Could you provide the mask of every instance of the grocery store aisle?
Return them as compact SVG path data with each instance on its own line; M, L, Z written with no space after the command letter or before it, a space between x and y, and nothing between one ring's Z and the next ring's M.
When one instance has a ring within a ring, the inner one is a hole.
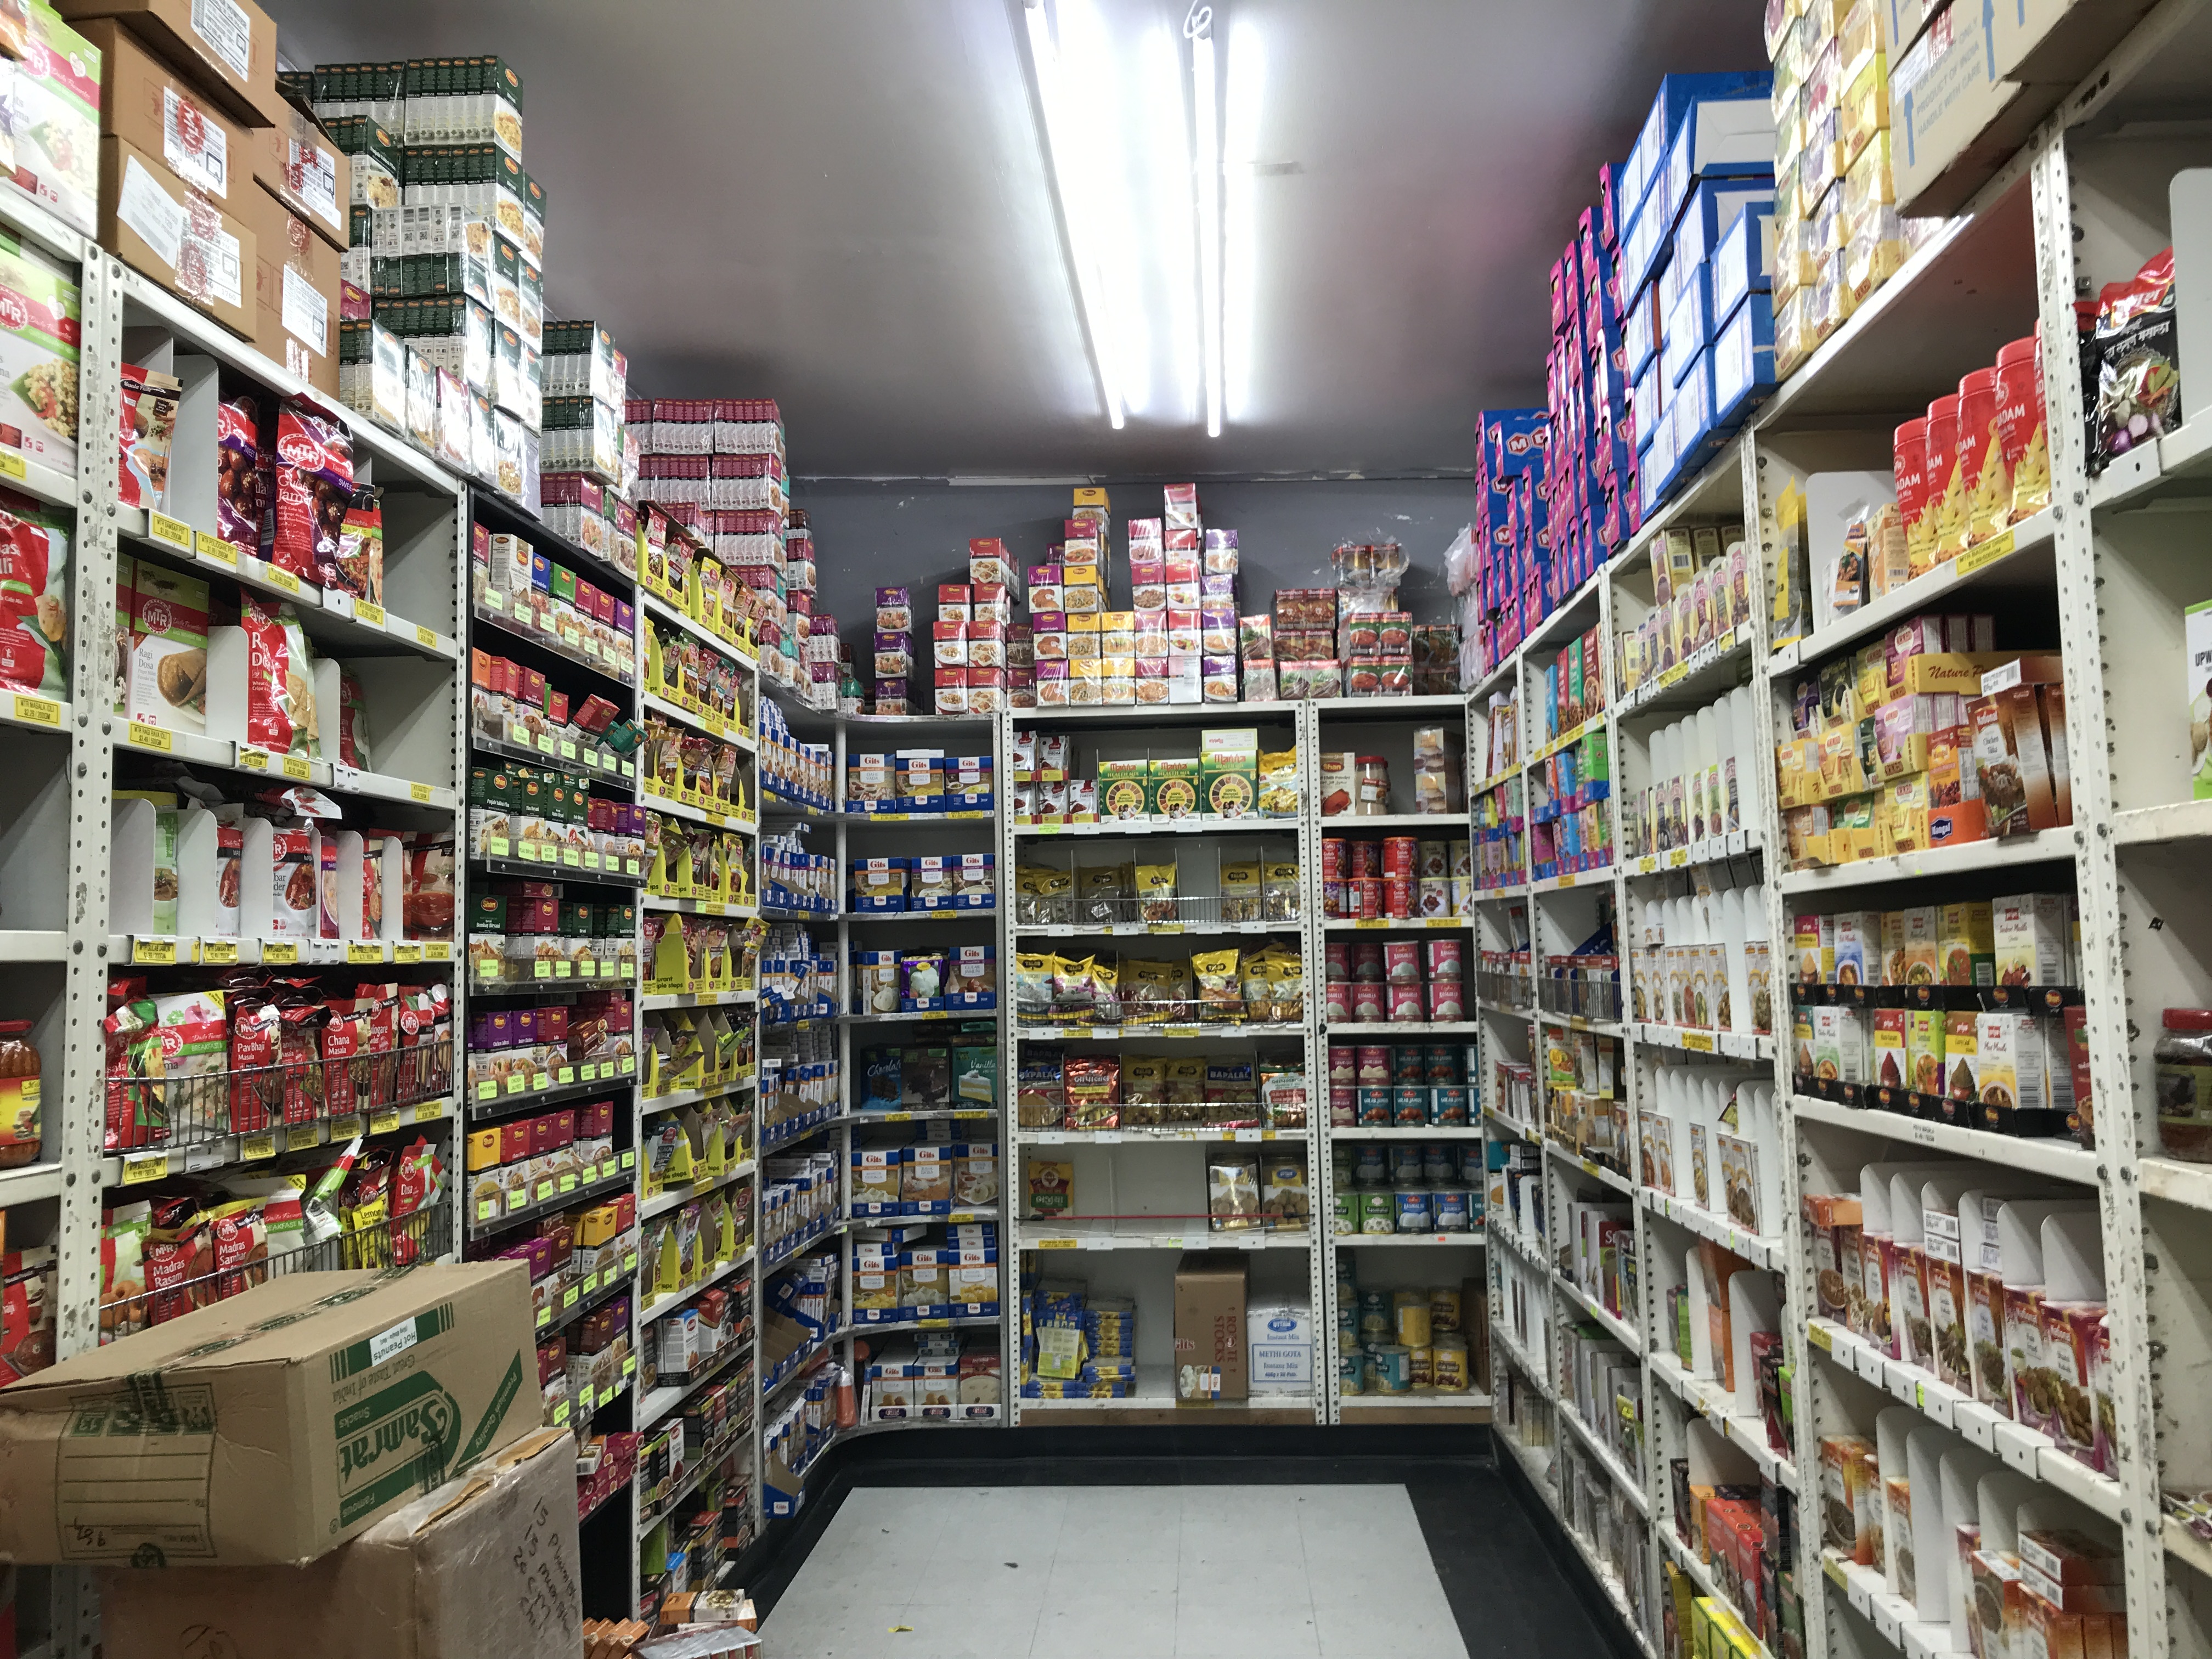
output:
M763 1627L769 1652L823 1659L890 1655L907 1659L1089 1658L1092 1656L1313 1656L1315 1659L1364 1659L1381 1652L1421 1659L1483 1659L1545 1650L1601 1655L1607 1645L1493 1470L1454 1466L1449 1504L1405 1484L1364 1481L1340 1467L1330 1484L858 1486L847 1494Z

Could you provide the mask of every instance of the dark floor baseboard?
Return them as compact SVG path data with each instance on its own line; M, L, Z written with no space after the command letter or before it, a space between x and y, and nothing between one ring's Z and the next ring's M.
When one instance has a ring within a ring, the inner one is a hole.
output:
M1501 1453L1496 1458L1506 1486L1526 1515L1554 1564L1587 1607L1613 1659L1644 1659L1644 1651L1637 1636L1565 1530L1565 1525L1516 1457Z

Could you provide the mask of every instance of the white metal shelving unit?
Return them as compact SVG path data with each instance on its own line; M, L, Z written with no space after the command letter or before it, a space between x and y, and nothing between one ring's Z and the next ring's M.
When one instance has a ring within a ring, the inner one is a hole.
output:
M1675 1536L1668 1461L1688 1457L1693 1480L1768 1480L1793 1492L1806 1653L1816 1659L1880 1659L1966 1649L1883 1589L1881 1573L1821 1559L1817 1442L1825 1433L1873 1434L1875 1412L1899 1404L2036 1481L2050 1515L2111 1522L2122 1544L2131 1651L2212 1656L2212 1549L2161 1512L2160 1488L2212 1486L2212 1436L2201 1406L2212 1346L2207 1169L2160 1154L2151 1059L2162 1007L2212 1006L2212 910L2202 878L2212 804L2191 799L2181 612L2207 594L2207 394L2187 392L2197 418L2092 479L2087 468L2080 362L2069 349L2045 359L2054 504L1990 546L1832 625L1770 650L1765 585L1781 542L1775 503L1790 473L1889 465L1893 428L2014 337L2072 340L2075 299L2127 276L2174 236L2166 187L2178 170L2212 165L2200 118L2212 109L2212 3L2166 0L2136 21L2103 62L2075 64L2079 88L1936 236L1796 371L1736 441L1657 512L1616 560L1470 695L1471 721L1493 688L1526 684L1565 636L1598 617L1613 639L1649 599L1648 551L1662 531L1717 523L1759 550L1750 636L1625 696L1610 678L1617 795L1636 787L1638 717L1747 681L1756 689L1757 817L1713 866L1784 845L1771 757L1793 678L1905 615L2008 606L2051 616L2063 658L2075 823L2034 837L1766 877L1776 1021L1788 1018L1785 945L1795 912L1928 902L1953 883L2072 888L2078 896L2098 1145L2021 1139L1791 1096L1789 1042L1721 1032L1710 1042L1638 1019L1624 1030L1632 1127L1647 1110L1654 1066L1744 1061L1776 1087L1782 1206L1758 1235L1681 1195L1637 1186L1637 1249L1644 1301L1644 1468L1607 1467L1650 1522L1638 1640L1656 1650L1662 1560L1706 1581ZM1856 1188L1861 1164L1901 1150L2036 1177L2099 1200L2122 1462L2105 1475L1824 1320L1813 1318L1802 1196ZM1655 1307L1700 1241L1732 1250L1783 1281L1784 1355L1795 1366L1795 1442L1780 1454L1740 1401L1676 1361ZM1631 919L1647 886L1709 861L1694 849L1592 878L1484 895L1485 945L1503 949L1534 908L1540 956L1545 913L1595 879ZM1479 1011L1486 1055L1528 1059L1533 1017L1487 988ZM1559 1355L1525 1353L1492 1312L1493 1365L1525 1376L1540 1401L1560 1395ZM1528 1449L1500 1433L1553 1502L1563 1443ZM1486 1110L1485 1129L1499 1142L1543 1133ZM1580 1300L1547 1263L1567 1308Z

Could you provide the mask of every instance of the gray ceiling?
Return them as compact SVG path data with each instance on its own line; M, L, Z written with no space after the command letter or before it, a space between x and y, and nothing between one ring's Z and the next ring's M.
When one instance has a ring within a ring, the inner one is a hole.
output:
M605 320L629 355L632 388L647 394L777 397L799 472L843 476L1413 474L1466 471L1479 407L1540 399L1550 263L1595 192L1597 166L1626 155L1663 68L1738 69L1763 62L1755 0L1215 0L1229 79L1242 41L1258 40L1264 60L1247 173L1255 230L1249 362L1222 437L1210 440L1183 390L1161 275L1142 306L1159 324L1150 408L1110 430L1091 368L1029 88L1018 10L1006 0L658 0L627 8L583 0L267 0L290 62L497 51L526 78L525 164L549 191L548 313ZM1123 76L1099 101L1100 131L1134 149L1153 131L1145 48L1179 45L1182 6L1155 0L1093 0ZM1140 180L1129 189L1140 258L1174 240Z

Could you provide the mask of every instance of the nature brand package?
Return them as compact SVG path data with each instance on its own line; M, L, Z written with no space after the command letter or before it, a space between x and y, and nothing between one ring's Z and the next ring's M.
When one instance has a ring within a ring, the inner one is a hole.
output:
M63 1362L0 1395L0 1553L18 1563L137 1565L258 1565L310 1561L538 1425L540 1412L527 1274L521 1264L504 1261L390 1271L282 1275L221 1302Z

